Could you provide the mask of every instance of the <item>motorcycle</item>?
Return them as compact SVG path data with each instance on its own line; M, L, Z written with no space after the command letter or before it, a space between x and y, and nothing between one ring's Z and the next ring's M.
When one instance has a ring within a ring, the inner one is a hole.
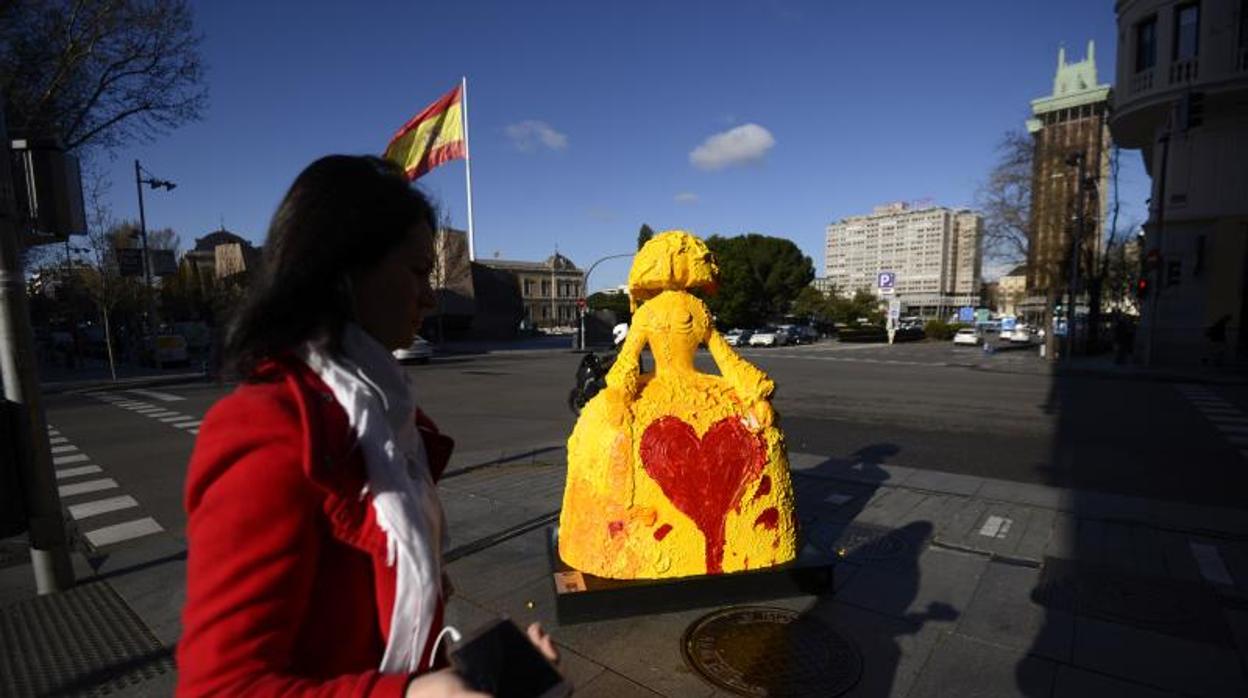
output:
M606 387L606 375L614 361L614 354L601 357L591 351L583 357L576 372L576 384L568 396L568 406L575 415L579 416L585 405L599 392Z

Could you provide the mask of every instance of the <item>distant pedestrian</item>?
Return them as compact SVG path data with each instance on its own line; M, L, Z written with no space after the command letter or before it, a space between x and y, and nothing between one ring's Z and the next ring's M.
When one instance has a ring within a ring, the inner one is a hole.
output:
M298 176L275 213L264 247L266 258L230 328L225 353L244 383L210 410L202 425L187 475L187 595L177 653L179 695L475 696L439 653L445 593L442 560L447 531L435 484L447 464L453 444L416 405L416 396L390 351L410 343L425 314L435 305L429 277L434 263L435 211L396 166L374 157L331 156L315 161ZM534 623L529 639L552 660L556 657L551 639Z

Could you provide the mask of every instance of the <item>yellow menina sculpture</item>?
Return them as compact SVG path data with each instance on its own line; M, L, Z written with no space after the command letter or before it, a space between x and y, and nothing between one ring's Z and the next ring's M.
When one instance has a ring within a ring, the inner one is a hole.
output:
M706 305L688 290L714 291L719 269L703 241L683 231L669 231L654 237L640 250L630 271L629 284L635 312L629 334L607 378L607 387L586 405L568 442L568 472L560 521L559 552L565 563L583 572L615 579L663 578L734 572L771 566L794 559L796 534L791 483L784 443L769 400L775 384L761 371L738 356L714 328ZM723 377L699 373L694 366L695 353L701 344L706 344ZM639 356L648 344L655 360L655 372L641 374Z

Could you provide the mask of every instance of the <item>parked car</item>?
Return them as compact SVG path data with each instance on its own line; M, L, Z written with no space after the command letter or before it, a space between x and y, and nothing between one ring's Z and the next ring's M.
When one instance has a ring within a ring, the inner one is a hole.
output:
M979 331L973 328L962 328L957 331L954 336L953 341L954 345L965 345L976 346L980 344L982 340Z
M1009 334L1008 341L1015 343L1031 343L1033 339L1033 334L1031 329L1023 325L1019 325Z
M807 325L788 325L782 327L786 332L792 344L810 344L816 342L819 338L819 333L813 328Z
M410 363L427 364L430 360L433 354L433 348L431 344L417 334L409 346L394 350L393 355L400 363Z
M894 334L894 342L897 343L923 340L926 336L924 329L920 326L910 325L905 325L898 328Z
M734 328L724 335L725 340L730 346L737 347L747 345L753 333L749 330Z
M767 347L781 346L785 343L782 332L774 328L763 328L753 332L748 341L748 346L769 346Z

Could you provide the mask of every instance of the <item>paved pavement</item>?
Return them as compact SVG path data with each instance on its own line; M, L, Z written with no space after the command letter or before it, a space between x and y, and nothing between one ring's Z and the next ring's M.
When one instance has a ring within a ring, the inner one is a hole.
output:
M1234 384L1045 375L1020 352L1016 371L982 371L982 356L924 344L886 352L879 346L829 345L747 353L776 378L806 542L840 557L834 594L767 601L822 621L857 645L863 658L862 678L848 695L1245 695L1248 660L1248 513L1242 498L1248 431L1248 392ZM547 622L564 650L564 671L582 696L717 695L720 691L689 670L679 652L682 632L708 608L561 627L555 620L544 524L559 507L565 470L562 442L574 421L563 403L577 356L554 351L546 355L445 357L413 371L436 419L460 442L441 489L452 530L449 571L456 588L448 620L466 630L498 614ZM226 388L197 384L109 389L49 397L46 404L64 501L76 539L80 585L138 619L129 645L99 677L116 676L115 693L163 696L174 680L168 652L178 637L185 560L181 487L198 420ZM10 554L0 566L0 629L17 628L19 618L37 618L29 567ZM88 618L103 606L76 602L73 612Z

